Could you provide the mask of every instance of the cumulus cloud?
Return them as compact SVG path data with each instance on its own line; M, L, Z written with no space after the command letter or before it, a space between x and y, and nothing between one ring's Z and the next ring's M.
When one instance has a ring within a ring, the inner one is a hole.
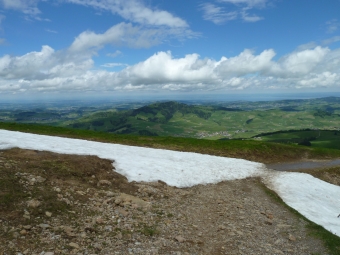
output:
M307 88L328 87L338 88L340 80L340 49L332 50L326 47L317 46L313 48L291 52L277 60L274 58L276 54L273 49L267 49L257 54L253 51L246 49L238 55L230 57L223 56L218 60L207 58L202 58L197 54L189 54L176 59L170 52L158 52L141 62L118 71L95 68L91 54L71 54L69 49L57 51L49 46L43 46L40 51L31 52L21 56L14 56L6 55L0 58L0 91L18 93L39 91L43 92L56 91L153 91L208 91L217 90L222 91L248 89L248 88L257 89ZM124 67L125 63L107 63L102 66L107 68ZM85 47L81 43L80 48Z
M141 0L64 0L67 2L91 7L95 8L99 10L110 11L115 14L117 14L127 20L145 25L163 26L172 27L188 27L186 21L166 11L154 9L145 6Z

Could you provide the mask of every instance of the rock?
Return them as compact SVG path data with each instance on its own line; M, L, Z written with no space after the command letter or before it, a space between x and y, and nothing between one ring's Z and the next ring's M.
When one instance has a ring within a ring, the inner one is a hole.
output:
M119 208L116 210L116 214L117 213L122 216L125 217L129 216L128 215L128 212L123 209Z
M63 228L64 231L68 237L74 237L77 235L74 233L74 229L70 227L66 226L64 227Z
M218 228L219 230L223 230L227 228L226 227L222 225L221 224Z
M289 240L292 241L296 241L296 237L291 234L289 234Z
M244 235L242 234L244 233L240 231L236 231L236 233L240 236Z
M265 224L270 225L274 224L272 223L274 222L270 219L269 219L265 221Z
M30 213L29 212L25 210L24 213L23 218L28 219L30 219Z
M123 193L122 193L116 198L115 203L118 204L134 204L138 206L139 207L146 208L150 206L150 203L143 200L137 197Z
M119 205L123 202L121 198L116 198L115 200L115 204L118 205Z
M268 219L272 220L274 218L273 214L269 213L266 214L266 215Z
M54 255L54 252L45 252L44 255Z
M113 227L110 225L108 225L104 227L104 230L108 232L112 232Z
M30 250L28 249L26 249L23 253L24 255L29 254Z
M75 249L79 249L81 247L76 243L72 242L68 244L70 245L69 246Z
M22 235L26 235L27 233L28 232L24 229L25 230L21 230L20 233Z
M111 191L107 191L106 194L106 196L110 197L114 197L115 195L115 193Z
M46 179L40 176L36 176L35 179L36 182L41 183L45 182L46 180Z
M100 180L97 184L97 186L111 186L112 184L110 181L106 180Z
M62 192L61 191L61 189L59 188L54 188L54 190L58 193Z
M102 246L98 243L95 243L93 246L95 249L99 251L102 250Z
M41 228L45 229L50 228L50 225L48 224L39 224L38 226Z
M22 227L25 228L23 229L29 230L33 227L31 225L27 225Z
M45 214L47 217L51 217L52 215L52 213L47 211L46 210Z
M100 217L99 217L97 218L96 218L95 222L98 224L104 224L104 220Z
M41 204L41 202L37 200L33 199L31 201L30 199L27 203L27 206L31 208L36 208L40 206Z
M289 228L293 226L286 224L285 224L278 224L277 227L280 228Z
M175 240L181 243L182 243L186 240L181 236L177 236L176 235Z
M28 219L30 219L30 216L25 214L24 216L23 214L23 218Z

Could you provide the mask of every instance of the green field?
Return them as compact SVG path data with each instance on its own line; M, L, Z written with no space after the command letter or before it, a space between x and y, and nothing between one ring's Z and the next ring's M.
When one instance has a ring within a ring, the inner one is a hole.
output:
M306 141L306 140L310 142L312 147L338 149L340 150L340 131L331 131L313 130L308 131L300 131L282 132L274 134L266 135L259 136L263 141L290 144L296 144L302 141Z
M336 130L340 129L340 99L337 103L329 103L327 107L319 102L313 104L305 102L301 103L300 107L285 107L273 108L277 105L272 102L272 108L245 110L238 108L228 108L214 105L210 106L205 106L189 105L173 102L158 103L150 105L134 110L124 111L95 113L91 115L62 124L64 126L75 128L123 134L170 136L191 137L197 138L214 139L228 138L232 139L239 138L249 138L258 134L285 130L314 129L332 129ZM329 105L334 105L331 109Z

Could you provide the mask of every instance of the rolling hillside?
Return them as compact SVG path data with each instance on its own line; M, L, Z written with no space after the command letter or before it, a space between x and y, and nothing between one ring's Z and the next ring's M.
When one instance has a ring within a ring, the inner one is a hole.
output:
M121 134L130 134L156 136L172 136L202 138L210 139L233 138L249 138L258 134L285 130L316 129L336 130L340 129L340 100L330 98L322 100L295 100L284 102L272 102L270 107L264 107L263 104L254 109L243 109L241 103L236 107L227 107L219 105L191 105L175 102L168 102L151 104L134 110L120 111L114 112L110 111L95 113L85 117L66 123L68 127Z

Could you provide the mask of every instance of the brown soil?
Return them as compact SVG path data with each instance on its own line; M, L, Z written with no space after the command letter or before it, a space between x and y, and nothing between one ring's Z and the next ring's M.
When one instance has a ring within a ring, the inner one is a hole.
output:
M183 189L167 186L164 182L152 183L128 183L126 178L112 171L112 162L92 156L59 155L54 153L14 149L0 152L0 254L179 254L328 254L321 241L310 236L305 221L289 211L286 206L267 195L260 180L253 178L223 182L213 185L199 185L191 188Z

